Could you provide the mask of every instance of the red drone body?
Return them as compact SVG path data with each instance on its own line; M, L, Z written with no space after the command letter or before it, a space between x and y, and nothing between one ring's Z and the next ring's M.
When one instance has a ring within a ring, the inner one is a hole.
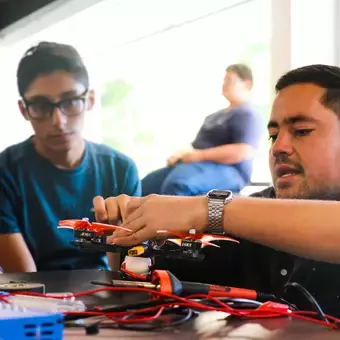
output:
M160 230L156 233L162 234L161 240L149 240L136 245L132 248L128 247L128 254L135 257L142 256L154 256L155 254L181 258L203 259L204 255L201 251L204 247L211 246L220 248L219 244L212 243L216 241L224 241L238 243L240 242L225 235L214 235L201 233L197 233L194 229L190 229L189 232L182 232L166 230ZM76 219L60 220L58 228L72 229L77 240L70 242L74 245L89 250L111 252L123 252L125 247L107 243L107 236L111 235L114 231L119 230L131 233L130 229L118 226L95 222L90 222L87 217L82 219Z
M81 219L73 219L63 220L59 221L59 225L58 228L61 229L65 228L67 229L71 229L75 231L78 230L84 230L93 231L96 235L97 236L105 236L110 235L116 230L122 230L130 232L131 230L123 227L112 225L95 222L89 222L89 219L85 218Z

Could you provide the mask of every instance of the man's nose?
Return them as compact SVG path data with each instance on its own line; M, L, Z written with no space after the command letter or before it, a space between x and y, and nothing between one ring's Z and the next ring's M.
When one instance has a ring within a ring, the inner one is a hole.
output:
M277 137L272 146L271 151L274 157L278 157L282 155L283 154L291 155L293 152L292 138L288 132L280 132Z
M53 125L61 129L62 128L64 127L67 121L67 118L58 107L55 107L53 111L52 116Z

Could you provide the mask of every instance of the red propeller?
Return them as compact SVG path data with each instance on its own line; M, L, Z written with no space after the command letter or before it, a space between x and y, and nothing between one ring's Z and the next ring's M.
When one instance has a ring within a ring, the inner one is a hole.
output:
M210 246L219 247L219 246L210 242L219 241L226 241L238 243L240 242L236 240L227 236L222 236L224 235L219 236L210 234L198 233L193 229L192 229L188 232L181 232L177 231L161 230L157 231L157 233L177 236L181 239L180 240L176 239L173 239L169 238L168 241L172 242L178 245L180 245L181 240L183 239L200 240L202 243L202 248L206 246Z
M129 232L131 232L131 230L127 228L124 227L107 224L97 222L93 222L91 223L88 219L84 218L85 219L71 219L63 220L59 221L59 223L58 228L77 229L87 229L92 230L96 232L108 232L117 230L121 230Z

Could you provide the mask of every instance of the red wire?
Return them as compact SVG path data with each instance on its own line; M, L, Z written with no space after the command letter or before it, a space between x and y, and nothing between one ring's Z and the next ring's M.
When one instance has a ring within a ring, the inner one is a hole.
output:
M153 321L160 317L165 308L179 306L206 311L220 311L228 313L235 316L247 318L268 318L284 316L293 317L299 319L333 328L340 328L336 323L340 323L340 319L326 314L325 317L334 322L327 322L313 318L317 313L306 311L287 311L271 309L261 310L261 306L255 309L243 309L241 310L235 309L214 297L202 294L189 296L185 298L166 293L144 288L126 287L105 287L91 290L84 292L73 294L75 298L86 296L105 291L128 292L142 292L151 294L154 296L169 298L176 301L142 309L132 310L125 312L67 312L66 315L78 315L105 316L114 321L127 324L148 322ZM6 297L18 294L32 296L46 297L45 294L30 292L20 292L16 293L10 293L6 295L1 295L0 300L6 301ZM191 300L195 298L209 299L222 307L216 307L209 306ZM133 315L147 313L157 311L154 315L142 317L126 318ZM65 296L56 295L58 296L49 295L48 298L64 299Z

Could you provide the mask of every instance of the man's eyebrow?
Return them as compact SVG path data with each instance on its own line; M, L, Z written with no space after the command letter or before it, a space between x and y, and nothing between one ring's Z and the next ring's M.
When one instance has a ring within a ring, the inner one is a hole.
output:
M43 95L36 95L26 98L24 98L24 100L30 102L38 100L49 100L49 98L47 96Z
M80 93L79 91L75 90L69 90L71 91L66 91L60 94L59 97L62 98L66 98L75 96L79 96L83 95L83 92Z
M79 91L75 90L70 90L68 91L63 92L57 96L61 99L63 99L78 96L80 96L84 93L79 93ZM48 95L42 94L40 95L35 95L28 98L26 100L30 102L32 101L39 100L54 101Z
M283 122L286 125L294 125L295 123L304 122L318 122L318 120L310 116L308 116L304 114L299 114L286 118L285 118ZM279 128L279 123L275 121L271 120L268 124L267 127L268 129L273 128Z

